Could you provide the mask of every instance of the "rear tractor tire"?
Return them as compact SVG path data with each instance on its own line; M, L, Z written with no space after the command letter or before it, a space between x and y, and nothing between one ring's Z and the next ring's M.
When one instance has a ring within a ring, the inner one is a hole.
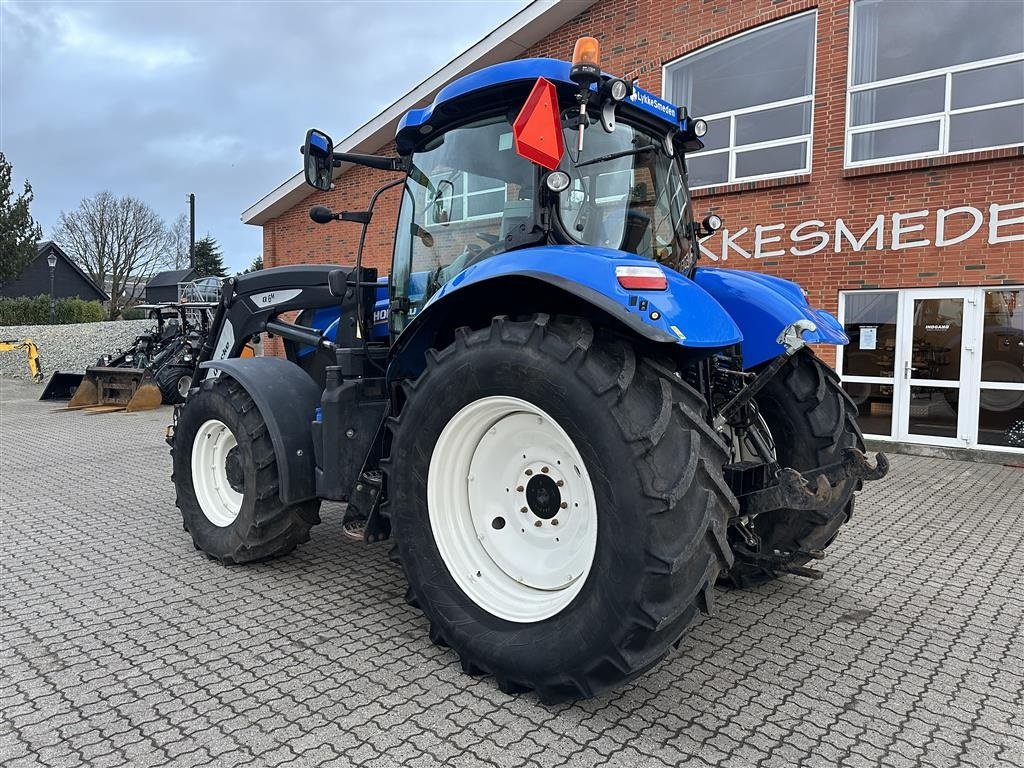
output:
M535 690L544 702L586 698L638 676L659 662L702 612L710 612L715 578L732 563L725 528L736 502L721 478L727 451L705 421L702 398L673 373L671 365L643 356L627 341L595 329L583 319L537 316L523 323L496 317L488 328L456 331L454 343L439 352L430 350L424 372L405 388L405 401L397 418L390 420L391 452L384 464L390 498L388 506L396 548L392 554L403 566L409 583L408 602L426 613L433 642L456 650L466 673L494 675L500 689L509 693Z
M856 422L857 410L855 404L842 388L837 375L809 350L804 350L792 357L756 397L757 408L769 431L779 465L803 472L841 459L842 449L849 447L864 449L863 439ZM804 511L782 509L764 513L753 518L749 528L760 538L761 553L791 553L823 550L833 543L841 527L853 516L854 495L861 481L854 479L833 490L833 504L821 512L823 519L818 519ZM775 579L785 573L779 568L737 560L721 580L722 585L740 588L752 587ZM792 566L805 566L813 557L805 554L791 559Z
M260 561L283 555L309 539L310 528L319 522L319 499L292 505L283 504L279 495L277 462L265 422L252 399L237 381L222 374L219 378L205 380L180 410L172 445L173 475L177 494L176 503L182 515L184 527L191 535L196 548L224 564Z

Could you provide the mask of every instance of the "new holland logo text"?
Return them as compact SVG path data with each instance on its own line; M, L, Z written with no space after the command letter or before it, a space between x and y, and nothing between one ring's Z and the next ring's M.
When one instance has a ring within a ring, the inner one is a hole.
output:
M636 88L630 97L631 102L639 103L663 113L667 116L674 119L676 116L676 109L670 104L637 89Z

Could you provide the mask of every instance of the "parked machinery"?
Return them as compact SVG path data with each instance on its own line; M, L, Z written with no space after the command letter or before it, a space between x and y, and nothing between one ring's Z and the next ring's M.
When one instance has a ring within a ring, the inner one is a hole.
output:
M596 39L583 38L570 62L531 58L491 66L445 86L431 105L409 111L398 124L396 158L334 152L330 137L311 129L303 147L307 183L327 191L338 165L357 164L402 175L375 192L366 211L336 213L318 205L309 212L314 221L369 223L381 192L402 186L391 275L384 281L361 263L362 240L353 265L279 267L227 280L190 393L169 430L177 504L196 547L224 564L257 561L285 553L308 538L323 499L348 501L345 524L368 540L393 539L392 557L406 571L409 604L425 612L432 641L455 650L468 674L493 674L503 691L536 690L544 701L591 696L651 669L713 603L716 581L743 588L789 573L818 577L806 564L821 557L850 516L860 482L886 474L885 458L867 462L852 405L833 374L805 345L848 342L834 316L810 307L798 285L759 273L697 267L698 241L722 224L715 216L695 221L684 174L686 153L700 148L707 124L633 84L600 72ZM283 339L286 358L236 359L251 336L267 331Z
M187 395L196 366L197 353L206 341L213 304L196 302L138 305L157 323L152 331L138 336L129 348L100 356L95 365L87 368L85 374L54 372L40 399L69 399L68 408L99 407L112 410L123 409L129 412L154 408L162 403L175 404L182 402Z
M0 352L25 351L27 367L32 378L36 383L41 383L43 379L43 372L37 345L30 339L23 339L19 340L0 340Z

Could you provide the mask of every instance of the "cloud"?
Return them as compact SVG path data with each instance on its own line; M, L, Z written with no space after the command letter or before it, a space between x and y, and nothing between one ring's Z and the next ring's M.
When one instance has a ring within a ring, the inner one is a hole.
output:
M121 39L110 35L95 26L95 21L85 14L61 9L54 16L56 39L59 50L94 60L98 59L141 69L146 72L196 63L198 59L187 47L177 44L155 41L140 41Z
M237 136L221 135L212 135L196 131L161 137L148 142L148 148L156 155L173 162L185 163L191 166L201 166L207 164L234 164L235 159L241 154L245 145L243 139Z
M28 177L37 195L32 211L48 233L61 209L68 210L101 189L141 198L169 221L186 209L186 194L197 194L197 232L212 234L221 243L229 266L240 269L261 252L261 229L239 223L240 212L300 169L297 148L307 128L318 125L337 138L343 138L525 5L527 0L477 0L302 3L122 2L29 3L0 0L0 146L13 164L17 184Z
M195 64L200 60L190 47L182 43L163 39L151 29L144 37L112 35L93 11L81 5L69 6L34 4L6 0L2 5L3 23L7 30L4 36L13 38L14 43L27 44L27 38L32 38L38 43L46 43L52 55L74 58L87 65L119 65L123 74L148 73Z

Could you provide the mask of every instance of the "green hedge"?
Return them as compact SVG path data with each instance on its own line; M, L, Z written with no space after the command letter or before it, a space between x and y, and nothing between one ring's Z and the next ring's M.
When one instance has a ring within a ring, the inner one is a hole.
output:
M50 323L50 298L44 295L33 297L0 298L0 325L44 325ZM62 298L54 301L54 324L72 324L104 321L105 313L101 304L96 301L87 301L77 298Z

